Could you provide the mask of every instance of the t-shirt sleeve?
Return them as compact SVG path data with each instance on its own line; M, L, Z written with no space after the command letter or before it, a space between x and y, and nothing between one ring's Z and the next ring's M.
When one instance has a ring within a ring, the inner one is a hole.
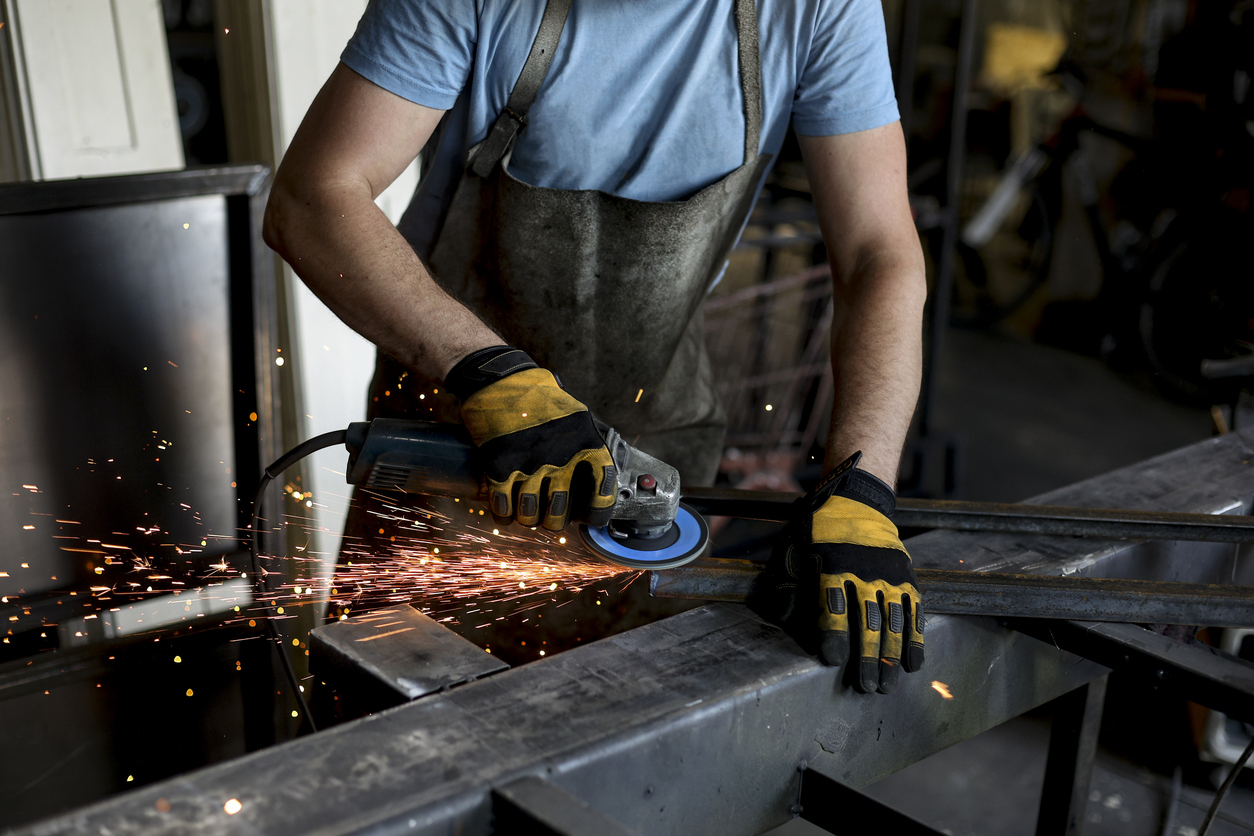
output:
M375 84L414 103L441 110L452 108L470 75L477 37L477 15L474 0L371 0L341 58L343 63Z
M893 86L881 0L820 0L810 50L796 90L792 111L793 125L797 133L810 136L836 135L870 129L896 121L899 117Z

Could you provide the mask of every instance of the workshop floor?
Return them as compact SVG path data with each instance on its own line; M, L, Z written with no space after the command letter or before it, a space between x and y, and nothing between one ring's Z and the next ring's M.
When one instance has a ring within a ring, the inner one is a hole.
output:
M1167 401L1147 386L1120 376L1096 359L1016 339L980 332L951 329L946 337L935 423L939 433L953 437L957 446L957 498L987 501L1016 501L1131 464L1211 436L1210 413Z
M990 334L955 330L948 335L937 412L937 427L957 442L958 498L977 500L1016 501L1207 438L1211 432L1209 413L1163 400L1149 387L1116 374L1098 360ZM1048 741L1048 721L1023 716L928 758L867 788L868 794L952 836L1009 836L1033 834ZM1170 777L1138 766L1103 748L1099 752L1086 817L1085 834L1133 836L1194 836L1212 796L1208 788L1185 785L1173 827L1164 832L1163 819L1171 784ZM1230 794L1211 834L1254 833L1254 792L1243 778ZM799 819L771 833L775 836L815 836L823 832Z

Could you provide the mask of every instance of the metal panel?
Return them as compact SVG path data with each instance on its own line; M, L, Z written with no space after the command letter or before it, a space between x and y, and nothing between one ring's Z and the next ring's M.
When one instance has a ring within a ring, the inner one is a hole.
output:
M232 551L236 527L235 442L233 430L229 277L225 196L208 195L130 205L0 217L0 262L6 266L0 289L0 387L5 431L0 437L0 537L0 593L9 594L98 582L94 571L107 555L178 560L182 553ZM122 547L110 552L100 542Z
M0 783L0 827L64 809L125 788L128 771L144 782L273 742L276 726L289 721L287 708L274 717L276 687L270 674L272 645L264 641L226 641L248 636L245 623L196 639L227 604L220 597L248 599L238 571L215 570L215 590L194 589L215 559L197 559L193 552L232 551L244 497L255 488L261 442L277 446L272 426L275 320L272 255L261 242L260 219L268 171L264 166L241 165L172 173L0 186L0 346L0 418L6 433L0 440L0 572L0 613L7 625L0 666L0 715L8 719L0 746L11 769ZM190 642L231 667L174 665L170 657ZM104 603L85 593L89 583L132 591ZM173 559L152 573L113 575L146 559ZM120 650L132 630L163 629ZM29 594L38 587L26 574L58 590ZM161 665L144 661L146 647L155 653ZM32 459L53 481L27 467Z

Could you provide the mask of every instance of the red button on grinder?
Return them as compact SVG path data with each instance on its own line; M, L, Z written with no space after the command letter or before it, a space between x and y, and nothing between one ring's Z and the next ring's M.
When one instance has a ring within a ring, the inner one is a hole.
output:
M638 487L643 490L653 490L656 486L656 478L650 474L642 474L638 479Z

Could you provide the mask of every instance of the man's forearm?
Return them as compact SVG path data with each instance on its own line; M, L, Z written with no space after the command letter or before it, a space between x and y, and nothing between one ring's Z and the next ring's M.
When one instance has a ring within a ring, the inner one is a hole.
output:
M891 485L896 481L901 453L919 391L921 378L922 306L925 295L921 261L916 252L892 252L873 257L846 281L836 280L835 314L832 329L832 361L835 387L832 421L826 448L825 469L830 469L859 449L864 454L859 466Z
M281 254L312 290L344 322L399 361L439 381L458 360L477 349L502 342L500 338L467 309L441 289L402 236L375 205L367 186L356 184L290 187L280 178L272 194L265 225L266 242Z

